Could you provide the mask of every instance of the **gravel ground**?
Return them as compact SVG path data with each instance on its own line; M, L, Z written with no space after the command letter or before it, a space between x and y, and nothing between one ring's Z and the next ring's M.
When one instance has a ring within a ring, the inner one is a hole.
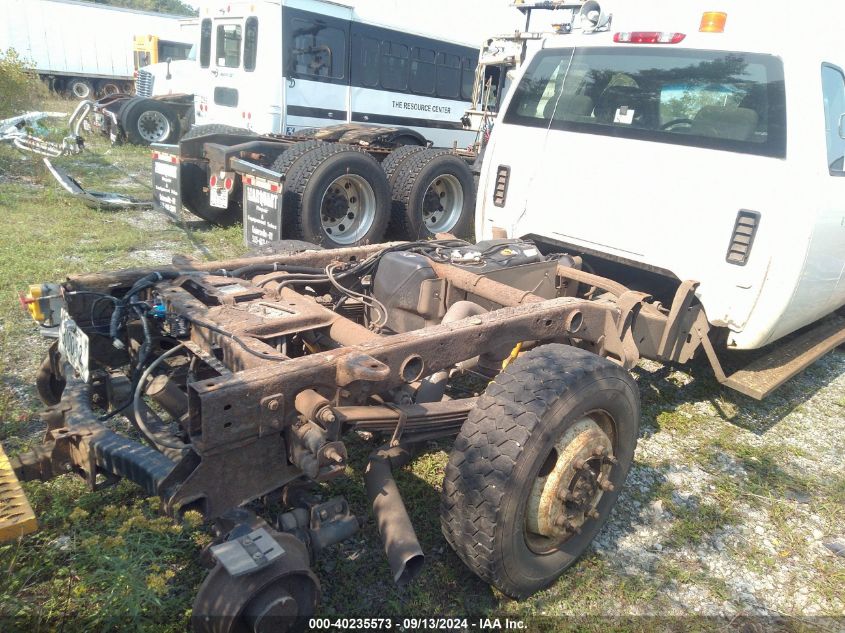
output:
M845 536L843 517L845 470L845 353L836 350L762 403L720 390L696 367L697 381L687 372L663 368L655 363L643 362L639 373L644 399L643 425L634 466L613 516L594 544L595 551L617 570L625 574L668 579L666 599L638 606L640 614L674 615L791 617L803 624L827 630L845 630L845 559L833 552Z

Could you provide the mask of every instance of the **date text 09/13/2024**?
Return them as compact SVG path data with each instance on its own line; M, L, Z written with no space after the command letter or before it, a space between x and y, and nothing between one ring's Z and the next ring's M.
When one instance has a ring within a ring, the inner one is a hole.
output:
M409 631L424 630L464 630L473 629L481 631L506 630L526 630L526 625L522 620L505 618L437 618L433 617L421 618L406 617L401 619L383 618L310 618L308 625L310 630L338 630L342 631L361 630L388 630L392 629Z

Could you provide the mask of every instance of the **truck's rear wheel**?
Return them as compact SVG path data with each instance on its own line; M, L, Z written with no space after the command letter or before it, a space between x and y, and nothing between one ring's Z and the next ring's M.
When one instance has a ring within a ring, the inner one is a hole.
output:
M135 98L126 105L120 112L121 123L129 141L134 144L141 145L148 145L152 143L170 143L178 140L181 130L178 115L169 105L151 99L143 98Z
M66 83L66 90L69 96L73 98L84 99L91 99L94 95L94 88L92 84L88 79L80 78L69 78Z
M210 206L208 187L209 183L208 165L189 162L183 162L180 166L180 189L183 205L194 215L213 224L228 226L242 221L242 189L240 178L236 178L234 187L229 197L229 206L225 209ZM183 141L202 136L217 134L227 134L245 136L257 136L254 132L246 129L220 124L194 126L182 137Z
M471 171L463 159L447 150L424 149L411 155L396 169L392 184L393 208L393 220L408 239L427 239L439 233L451 233L458 237L469 237L472 231L475 202L475 186Z
M385 174L377 161L360 149L345 144L321 143L300 156L290 167L287 173L284 195L284 220L290 236L330 247L340 247L356 244L377 242L383 237L390 213L390 191Z
M577 560L606 521L630 468L637 439L640 410L638 388L628 373L619 366L586 351L558 344L541 346L520 356L490 384L460 431L446 468L441 505L441 523L444 536L470 570L511 597L523 598L547 586Z

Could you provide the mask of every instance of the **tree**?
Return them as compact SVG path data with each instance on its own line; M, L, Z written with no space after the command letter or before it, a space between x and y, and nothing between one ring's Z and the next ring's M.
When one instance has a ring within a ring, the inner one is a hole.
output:
M170 14L188 16L198 16L198 11L181 0L93 0L94 3L126 8Z

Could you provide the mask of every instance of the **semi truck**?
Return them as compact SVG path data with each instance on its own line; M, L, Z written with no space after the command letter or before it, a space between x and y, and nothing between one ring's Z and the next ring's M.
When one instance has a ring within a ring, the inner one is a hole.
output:
M91 105L94 125L115 143L126 142L141 145L176 142L193 123L194 94L204 75L197 62L198 20L181 18L179 40L164 40L155 36L135 36L135 63L146 62L137 69L134 94L122 93L104 96Z
M0 50L14 48L20 57L31 64L35 72L55 90L80 99L89 99L100 93L131 92L136 68L133 57L133 38L137 35L153 34L165 41L180 41L179 16L127 9L73 0L8 0L3 5L4 19L0 27Z
M283 241L262 254L217 263L176 259L173 265L80 275L31 287L23 302L43 332L57 338L36 377L48 430L43 447L13 457L7 469L20 479L46 479L73 470L95 488L99 475L127 477L161 500L164 511L177 519L190 510L202 513L215 528L215 538L201 556L209 570L192 607L195 631L293 631L317 612L321 586L310 560L359 528L344 497L317 498L317 484L345 475L349 462L346 439L361 430L375 442L362 478L394 581L405 585L424 570L424 555L392 472L433 439L456 437L444 473L439 511L443 537L469 569L506 595L519 600L551 585L578 560L607 521L633 463L640 421L640 389L629 372L642 358L680 366L703 356L722 386L760 400L845 340L845 57L836 28L845 11L837 8L811 40L771 36L794 28L794 14L735 0L720 7L707 3L632 2L582 29L543 38L541 48L527 56L498 114L481 169L474 244L443 235L441 239L329 249ZM144 444L100 422L111 411L129 410ZM11 495L19 534L34 529L35 518L16 488ZM487 384L480 396L460 385L467 370Z
M355 3L352 7L322 0L291 0L283 2L224 3L206 7L200 18L199 65L204 78L195 99L194 127L178 144L154 146L154 194L157 207L179 214L182 207L210 222L227 225L245 220L245 241L255 247L285 234L329 246L378 241L387 233L423 237L446 231L469 236L474 205L474 184L470 167L476 155L465 149L474 142L475 132L463 128L460 120L471 99L479 49L426 31L407 15L390 15L378 4ZM329 166L344 164L352 171L346 176L339 172ZM299 193L293 185L293 173L300 173ZM288 186L281 196L281 181L286 178ZM453 148L446 152L428 146Z

